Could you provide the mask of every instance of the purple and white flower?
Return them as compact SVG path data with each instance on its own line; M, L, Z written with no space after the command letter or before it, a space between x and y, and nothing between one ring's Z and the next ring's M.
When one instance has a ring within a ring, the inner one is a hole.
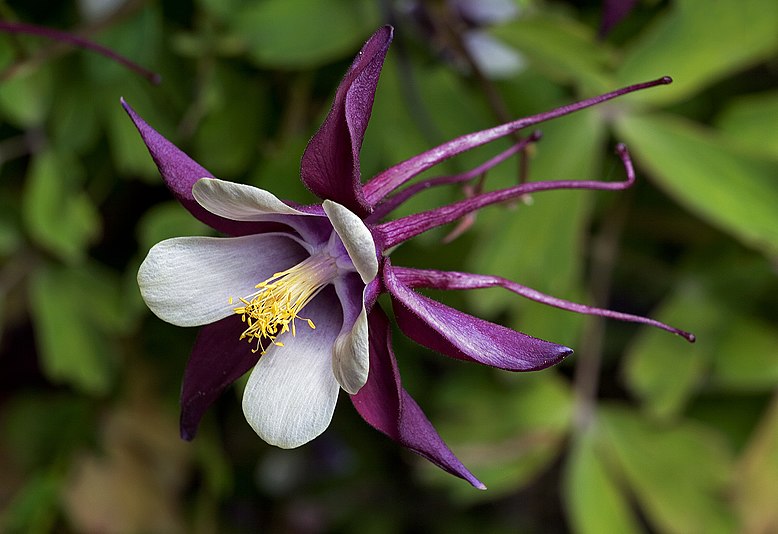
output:
M473 196L452 204L392 220L387 218L393 209L422 189L459 181L485 171L538 139L535 133L466 175L420 181L399 190L411 179L448 158L530 126L647 87L669 83L669 77L634 86L455 139L387 169L364 183L360 174L359 155L384 58L392 38L392 27L381 28L367 41L340 84L331 111L305 151L301 165L301 180L323 203L306 207L282 200L256 187L218 180L153 129L122 100L171 191L194 216L230 237L183 237L166 240L153 247L138 272L140 291L149 308L160 318L178 326L202 326L184 375L181 399L181 434L191 440L205 411L226 388L245 373L251 371L242 399L246 420L263 440L282 448L298 447L319 435L329 426L340 388L346 391L363 419L394 440L478 488L485 488L448 449L415 401L403 388L392 348L388 317L375 300L381 293L388 292L399 328L412 339L447 356L511 371L529 371L547 368L571 354L572 350L466 314L418 293L418 288L469 289L498 286L528 298L567 310L653 325L693 340L693 335L649 319L557 299L499 277L394 266L388 257L391 250L414 236L456 220L486 206L538 192L559 189L621 190L632 185L635 176L625 147L618 148L628 176L624 182L568 181L532 182Z

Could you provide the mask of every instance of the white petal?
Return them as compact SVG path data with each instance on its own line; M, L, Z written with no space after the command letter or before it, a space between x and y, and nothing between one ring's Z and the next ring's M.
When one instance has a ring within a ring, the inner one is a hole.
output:
M277 339L284 343L283 347L272 346L260 359L250 376L243 395L243 409L245 417L256 433L267 443L283 448L293 448L304 444L321 434L329 425L336 404L339 388L331 367L331 349L342 322L339 304L331 289L322 292L304 310L305 316L315 321L316 329L312 330L305 324L298 325L296 337L287 332Z
M308 215L287 205L271 193L253 186L210 178L202 178L195 183L192 189L193 196L200 205L212 213L232 220L243 221L258 221L267 219L267 215Z
M341 387L350 394L356 394L367 381L369 369L369 346L367 314L364 304L364 295L365 287L355 272L339 278L335 282L335 286L343 311L343 325L333 348L332 361L333 372Z
M334 229L341 239L356 269L365 284L373 280L378 273L378 263L375 244L369 229L359 217L345 207L335 202L325 199L322 205Z
M153 313L163 320L178 326L197 326L210 323L230 315L239 303L238 299L255 292L255 285L303 260L308 255L295 239L286 234L259 234L235 238L185 237L169 239L155 245L149 252L138 271L138 284L144 300Z
M367 381L369 369L369 357L368 326L366 310L363 305L362 310L354 324L351 330L339 336L336 341L333 349L332 362L333 373L341 387L350 394L356 394Z

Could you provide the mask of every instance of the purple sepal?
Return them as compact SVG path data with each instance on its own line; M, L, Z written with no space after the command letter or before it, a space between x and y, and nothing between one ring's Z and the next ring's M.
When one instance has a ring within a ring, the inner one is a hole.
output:
M336 201L361 216L367 215L371 209L362 192L359 155L364 135L371 113L377 84L388 48L393 36L393 28L385 26L373 34L360 51L338 88L332 107L325 121L310 141L301 160L301 178L305 185L320 198Z
M222 392L256 364L259 358L259 353L252 353L250 344L245 340L238 339L246 327L237 315L233 315L203 327L199 332L184 373L181 395L180 432L182 439L191 440L195 437L200 421L205 412Z
M569 301L548 295L528 287L500 277L458 272L394 267L393 272L394 276L403 284L412 289L427 288L442 290L464 290L494 287L501 287L521 296L546 305L573 312L652 326L680 336L693 343L696 339L695 335L650 318L582 304Z
M192 194L192 186L201 178L214 176L201 166L144 121L122 97L121 104L135 125L166 184L178 201L195 217L209 226L226 234L236 236L253 234L285 227L271 223L244 222L230 220L210 213L197 203Z
M485 485L475 478L446 445L418 405L402 387L399 371L391 346L391 333L386 315L379 306L375 306L368 316L370 335L370 371L368 381L357 394L350 397L358 412L366 422L400 444L425 458L447 472L465 480L478 489L486 489Z
M424 346L456 359L475 362L510 371L532 371L546 368L559 362L574 351L570 348L535 338L488 321L461 312L415 292L395 276L387 258L383 273L385 287L390 293L397 322L401 330L410 338Z

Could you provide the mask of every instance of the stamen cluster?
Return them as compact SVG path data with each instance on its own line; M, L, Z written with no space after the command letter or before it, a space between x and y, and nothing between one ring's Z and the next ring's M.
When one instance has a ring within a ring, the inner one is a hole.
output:
M269 278L254 287L259 291L239 299L243 305L233 309L239 315L248 326L239 339L247 339L250 343L256 341L256 346L251 352L265 354L270 343L283 348L283 343L276 340L278 336L290 330L294 337L296 333L295 319L304 320L312 330L316 328L314 322L310 319L299 316L302 310L334 276L337 271L335 258L325 253L311 256L288 270L275 273ZM263 338L269 340L269 344L265 346Z

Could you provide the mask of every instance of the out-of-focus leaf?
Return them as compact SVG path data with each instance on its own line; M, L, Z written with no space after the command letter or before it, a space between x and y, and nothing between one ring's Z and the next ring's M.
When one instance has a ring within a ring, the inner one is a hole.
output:
M663 91L646 91L630 95L629 99L662 104L672 103L688 97L715 81L767 58L778 49L778 4L772 0L677 0L651 29L639 35L616 76L623 85L670 75L676 82Z
M3 406L2 419L2 430L4 453L8 455L16 467L30 473L51 466L56 466L68 458L79 445L90 439L95 426L94 411L85 399L62 394L45 394L38 392L35 394L17 395Z
M91 394L101 394L106 392L110 386L118 355L115 344L109 342L104 323L113 320L103 316L104 309L95 306L95 300L111 298L101 292L104 288L86 271L68 268L44 267L35 272L30 281L30 308L35 324L35 332L41 365L48 378L56 383L67 383L84 392Z
M8 79L4 80L0 84L0 116L19 127L31 127L41 124L49 111L52 99L52 82L51 69L37 67L33 68L21 69ZM6 36L1 37L3 44L0 48L0 70L8 68L14 58L12 52L14 48L5 44ZM24 61L21 57L15 61Z
M480 214L477 230L481 236L468 260L468 270L479 273L498 275L563 298L576 300L580 292L577 288L581 270L584 244L583 237L591 209L592 193L579 190L543 192L533 195L529 204L518 202L514 205L491 208ZM571 179L610 179L599 170L604 128L596 112L586 111L543 125L544 136L529 163L529 173L531 181ZM480 313L493 316L507 308L514 311L515 327L534 336L553 340L562 343L573 343L580 321L580 316L532 303L508 291L492 290L488 294L482 291L468 293L471 303ZM614 155L607 168L614 174L622 172ZM618 193L595 193L612 196Z
M764 533L778 531L778 509L775 505L778 500L778 486L775 482L778 478L778 397L775 397L770 408L765 413L762 421L742 455L735 470L735 503L740 516L743 532Z
M748 95L736 98L718 115L717 124L721 130L743 149L767 157L778 159L778 113L778 90L764 93Z
M138 225L139 244L142 251L146 251L157 243L169 238L183 236L204 236L212 234L213 230L203 223L196 219L176 201L170 201L155 206L145 213Z
M638 414L619 408L602 408L600 419L607 445L624 478L630 485L641 507L657 530L670 533L704 532L708 533L731 532L734 528L732 511L728 507L723 494L732 466L731 453L723 444L719 436L704 426L686 423L669 426L656 424L645 420Z
M258 134L263 128L263 118L267 113L269 98L262 86L253 80L235 71L225 68L217 68L214 74L213 84L210 88L210 108L205 118L198 126L194 139L194 153L198 162L215 175L225 179L230 179L246 173L249 162L257 154L259 141ZM241 105L234 105L239 101Z
M84 171L67 153L53 150L40 152L34 159L28 174L23 200L23 213L28 230L37 243L67 261L74 262L83 259L87 245L96 238L100 230L100 220L92 201L81 188Z
M604 70L613 60L613 52L607 48L605 44L597 41L594 29L571 19L565 19L560 17L535 16L521 18L504 25L493 28L490 32L493 36L515 47L530 59L537 69L565 82L574 81L598 91L607 87Z
M702 289L694 285L680 286L666 303L653 316L666 323L676 325L697 335L697 342L690 346L663 331L645 328L641 329L635 341L626 356L624 371L629 388L644 401L646 407L653 415L664 418L677 415L703 379L703 371L716 345L720 315L717 301L713 303Z
M21 241L21 236L16 226L9 221L4 220L0 217L0 258L4 258L14 251L18 246Z
M358 49L362 43L380 23L375 3L367 0L266 0L262 2L250 4L235 14L232 23L233 27L247 43L250 56L258 65L284 69L295 69L315 66L344 57Z
M564 492L568 515L572 524L573 531L579 534L625 534L641 532L636 520L630 509L629 503L619 481L614 479L602 449L598 441L596 425L589 429L573 443L567 463Z
M556 456L570 422L572 413L572 397L563 380L550 373L542 375L522 375L520 380L508 375L506 387L497 387L488 377L462 374L447 382L447 388L441 390L438 402L442 413L435 416L435 425L457 455L489 488L489 497L505 492L509 492L525 484ZM484 494L475 492L430 466L429 474L450 488L455 497L467 500L485 498ZM495 417L496 409L500 416Z
M646 409L654 415L663 418L675 416L682 411L693 394L702 386L718 388L729 391L770 391L778 381L778 332L758 318L733 308L711 294L711 290L700 285L687 283L680 286L654 316L661 321L679 326L696 334L697 340L694 345L679 345L677 338L659 330L643 329L627 354L624 371L630 390L644 401Z
M757 318L728 314L722 308L722 334L713 354L712 369L712 379L714 384L730 389L743 390L772 390L778 383L778 329Z
M186 479L190 448L178 438L175 419L146 396L137 406L126 406L109 414L105 419L100 454L94 455L85 453L78 456L72 466L67 483L62 493L63 506L76 531L116 533L131 532L184 532L182 517L177 502L177 495Z
M313 194L303 186L300 177L300 158L309 140L308 136L295 136L287 140L287 144L281 147L267 147L260 162L254 169L249 181L252 185L272 191L279 198L287 199L303 204L317 201Z
M0 513L0 529L6 534L48 532L53 531L56 520L59 501L63 485L62 476L55 473L43 471L32 476L4 509Z
M224 451L214 441L209 434L204 435L198 435L198 441L195 453L197 462L203 473L203 480L209 491L213 496L220 497L229 494L231 488L233 483L233 474L227 458Z
M702 423L709 427L714 428L726 439L732 450L742 451L750 440L769 401L764 395L755 394L749 395L739 394L735 395L725 392L718 392L710 394L701 395L690 404L685 412L689 419Z
M248 5L252 3L252 0L197 0L197 3L206 11L220 18L222 22L228 21L235 17L237 13L239 13Z
M778 164L747 157L734 150L730 144L717 137L713 133L684 120L667 116L642 116L630 115L621 117L617 124L619 134L628 142L640 165L650 170L655 181L677 201L713 224L729 232L746 244L771 255L778 253L778 182L775 178L778 173Z
M52 141L58 149L65 149L80 152L89 147L97 138L99 133L98 114L94 100L91 96L93 89L82 77L74 77L69 79L67 84L63 84L57 88L57 105L53 107L50 114Z
M135 63L147 69L154 69L157 59L160 54L163 32L161 13L161 8L158 4L150 3L130 17L123 17L120 24L114 24L108 29L100 34L98 38L101 44L130 59ZM123 81L129 78L137 78L138 74L128 70L125 66L94 53L85 53L84 62L91 81L99 85L105 85ZM145 81L148 87L152 87Z

